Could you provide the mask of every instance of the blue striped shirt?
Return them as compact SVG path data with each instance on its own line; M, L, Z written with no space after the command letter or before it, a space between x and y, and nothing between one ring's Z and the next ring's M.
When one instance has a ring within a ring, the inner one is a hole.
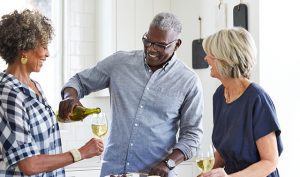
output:
M130 52L118 52L99 62L93 67L78 73L67 82L64 87L72 87L76 89L80 98L92 92L109 87L112 112L112 121L109 135L107 145L105 149L103 163L101 171L101 177L111 174L119 174L129 172L147 172L157 163L161 161L175 148L181 150L187 159L191 158L195 153L196 148L199 144L202 136L202 130L201 123L203 111L203 97L202 86L199 77L190 69L179 60L174 55L171 60L162 67L153 73L147 64L145 63L143 51L134 51ZM175 137L179 129L178 139ZM172 171L169 176L173 176Z
M47 102L40 86L36 81L35 83L42 96L37 95L28 87L19 82L13 75L2 72L0 74L0 143L0 177L21 177L25 176L18 168L18 162L26 158L41 154L57 154L62 152L61 140L59 132L59 128L55 118L55 114ZM32 176L37 177L62 177L66 176L63 168L57 170L45 173L42 173Z

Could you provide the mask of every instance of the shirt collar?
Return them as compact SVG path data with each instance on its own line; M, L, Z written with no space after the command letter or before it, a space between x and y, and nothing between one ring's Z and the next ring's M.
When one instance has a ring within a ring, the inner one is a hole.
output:
M43 102L44 94L41 89L41 87L38 82L34 81L32 81L36 84L37 88L40 92L42 96L43 97L41 97L36 94L27 86L21 83L14 75L7 73L5 71L0 73L0 79L1 83L3 83L15 90L17 90L24 93L26 95L28 95L34 98L35 98L41 102Z
M165 71L166 71L176 62L177 58L176 52L174 52L174 53L171 58L172 59L170 59L163 65L162 70ZM150 68L147 63L146 60L145 53L144 55L144 61L145 67L146 65L149 70Z
M162 67L164 71L166 71L170 68L171 68L172 65L176 62L177 58L176 52L174 52L174 53L170 60L166 63L165 63L163 67Z

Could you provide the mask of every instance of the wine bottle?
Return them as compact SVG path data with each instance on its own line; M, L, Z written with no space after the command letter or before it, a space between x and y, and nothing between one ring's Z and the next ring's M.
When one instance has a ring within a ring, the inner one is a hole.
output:
M64 119L59 116L59 114L56 115L58 121L62 123L66 123L70 122L81 121L87 117L89 115L93 114L97 114L101 112L101 109L97 107L98 108L86 108L82 106L76 106L73 110L69 116L69 118Z

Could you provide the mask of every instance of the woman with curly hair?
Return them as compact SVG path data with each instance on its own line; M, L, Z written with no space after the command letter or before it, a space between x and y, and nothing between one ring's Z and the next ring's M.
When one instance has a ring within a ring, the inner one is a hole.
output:
M49 105L41 88L39 83L30 78L31 73L40 71L49 54L47 46L53 35L53 28L49 19L38 12L27 9L21 12L15 11L9 14L2 16L0 23L0 55L7 64L6 70L0 73L0 166L0 177L43 176L51 177L66 176L63 167L79 160L93 157L101 154L103 150L103 142L98 139L92 139L79 149L74 149L68 152L62 153L62 147L58 124L55 118L55 114Z

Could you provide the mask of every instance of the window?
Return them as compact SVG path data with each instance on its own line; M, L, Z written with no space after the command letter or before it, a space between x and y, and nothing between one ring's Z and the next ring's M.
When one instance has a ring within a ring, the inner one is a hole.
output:
M0 16L11 12L15 10L34 9L38 9L42 13L52 20L53 25L55 34L53 39L49 45L49 51L50 55L47 59L44 65L39 73L32 73L32 78L40 83L46 96L48 100L50 105L54 107L54 111L58 107L58 103L60 99L60 94L59 94L62 83L62 67L61 69L62 63L62 49L61 51L62 46L61 33L62 29L60 29L62 25L60 25L62 20L61 21L62 15L62 2L53 0L21 0L23 1L17 0L7 0L4 5L0 5ZM2 58L0 61L0 67L1 71L5 70L7 66Z

